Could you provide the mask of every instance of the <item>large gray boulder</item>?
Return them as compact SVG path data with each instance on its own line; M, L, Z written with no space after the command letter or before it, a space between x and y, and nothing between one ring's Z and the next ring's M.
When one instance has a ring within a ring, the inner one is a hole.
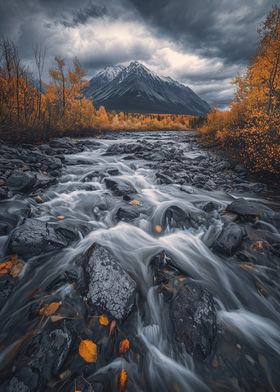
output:
M231 256L237 251L241 244L244 236L244 232L242 228L242 227L233 222L226 222L219 236L216 240L213 245L214 250L215 250L227 256Z
M121 320L127 316L133 307L136 290L136 283L121 266L109 251L100 245L96 244L91 250L86 270L88 277L88 292L87 297L90 304L93 308L105 313L117 320Z
M8 177L7 184L9 189L13 191L17 191L22 192L30 190L36 182L36 175L32 172L27 172L15 171L13 174Z
M211 352L217 331L216 316L213 297L208 291L196 283L188 280L188 283L180 289L172 301L170 312L171 319L173 326L176 340L181 343L184 343L187 352L198 358L203 359L207 357Z
M12 233L9 240L9 249L10 253L14 253L27 258L44 253L57 249L65 247L68 245L68 240L51 226L46 222L41 221L36 219L28 218L24 220L23 224L17 227Z

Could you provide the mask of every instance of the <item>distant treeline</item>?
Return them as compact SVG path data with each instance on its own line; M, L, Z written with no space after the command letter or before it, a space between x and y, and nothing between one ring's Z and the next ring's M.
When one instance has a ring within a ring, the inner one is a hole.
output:
M244 75L238 75L235 80L236 88L236 94L229 111L223 112L213 109L208 116L195 118L191 122L192 127L200 129L201 135L201 142L217 144L238 161L242 162L253 172L280 174L280 8L275 6L268 15L265 21L258 31L259 35L259 42L257 50Z
M54 59L54 66L49 71L49 84L42 80L45 70L46 49L38 46L34 48L34 64L37 72L33 76L20 58L18 49L12 41L3 38L0 42L0 138L7 138L11 141L24 141L25 139L37 141L53 136L90 134L97 130L148 129L186 129L192 116L155 114L148 115L142 114L110 113L103 107L95 109L92 99L85 97L84 91L89 82L85 79L86 74L78 58L74 58L70 70L66 65L65 60L59 56Z

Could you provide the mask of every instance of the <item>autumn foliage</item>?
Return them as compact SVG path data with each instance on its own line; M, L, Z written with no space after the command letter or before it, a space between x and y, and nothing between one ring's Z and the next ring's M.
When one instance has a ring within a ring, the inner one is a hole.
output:
M235 78L236 90L235 100L230 104L230 110L223 112L213 109L204 121L200 119L195 119L202 135L201 140L216 142L229 152L236 160L240 161L254 172L266 172L279 175L280 169L280 8L275 6L269 14L259 30L259 45L255 55L243 76L239 75Z
M92 99L85 97L84 92L88 84L85 71L76 57L69 68L62 57L55 57L53 66L48 72L48 84L41 79L46 75L45 64L46 51L40 47L34 47L34 63L36 71L32 74L21 61L17 48L12 41L4 39L0 42L0 126L1 136L10 135L18 137L33 133L34 140L39 140L53 136L62 135L66 133L71 135L82 134L85 130L88 134L95 130L174 129L184 129L188 126L191 116L177 115L140 114L114 113L107 112L103 106L95 108Z

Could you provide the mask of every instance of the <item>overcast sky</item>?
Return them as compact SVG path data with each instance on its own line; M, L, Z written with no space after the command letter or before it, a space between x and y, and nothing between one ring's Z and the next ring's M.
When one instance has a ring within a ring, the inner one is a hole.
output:
M232 97L234 89L231 83L232 78L246 66L256 47L257 38L256 29L275 1L269 0L91 0L0 0L0 35L13 39L20 49L23 58L26 63L31 64L32 58L32 45L41 44L47 47L48 67L55 54L69 59L77 55L87 70L88 76L92 76L97 70L105 66L120 63L126 64L133 60L138 60L153 70L190 86L193 90L210 103L220 106L226 105Z

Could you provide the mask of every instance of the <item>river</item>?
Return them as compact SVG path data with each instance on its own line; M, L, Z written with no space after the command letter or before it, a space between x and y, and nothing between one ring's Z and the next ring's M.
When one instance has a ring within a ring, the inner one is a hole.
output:
M23 146L17 158L29 166L24 173L35 171L39 182L39 175L56 177L55 183L45 183L34 190L26 186L20 189L14 179L7 180L10 194L0 202L0 218L9 224L0 237L2 262L8 261L10 254L15 254L24 267L16 277L0 274L0 286L3 294L0 316L0 363L2 391L100 391L252 391L280 391L280 300L279 281L280 271L279 196L265 184L253 182L240 165L234 165L199 146L194 133L176 132L141 132L137 133L113 133L98 139L78 140L67 139L36 147ZM79 343L87 338L97 345L98 356L96 363L87 363L79 354ZM45 171L37 167L39 154L63 161L59 171L47 162ZM60 302L54 318L42 314L42 307L53 302ZM127 374L126 385L121 387L119 377L122 368ZM129 347L125 353L119 347L122 339L128 339ZM100 314L106 315L109 325L100 325ZM78 142L79 150L71 150Z

